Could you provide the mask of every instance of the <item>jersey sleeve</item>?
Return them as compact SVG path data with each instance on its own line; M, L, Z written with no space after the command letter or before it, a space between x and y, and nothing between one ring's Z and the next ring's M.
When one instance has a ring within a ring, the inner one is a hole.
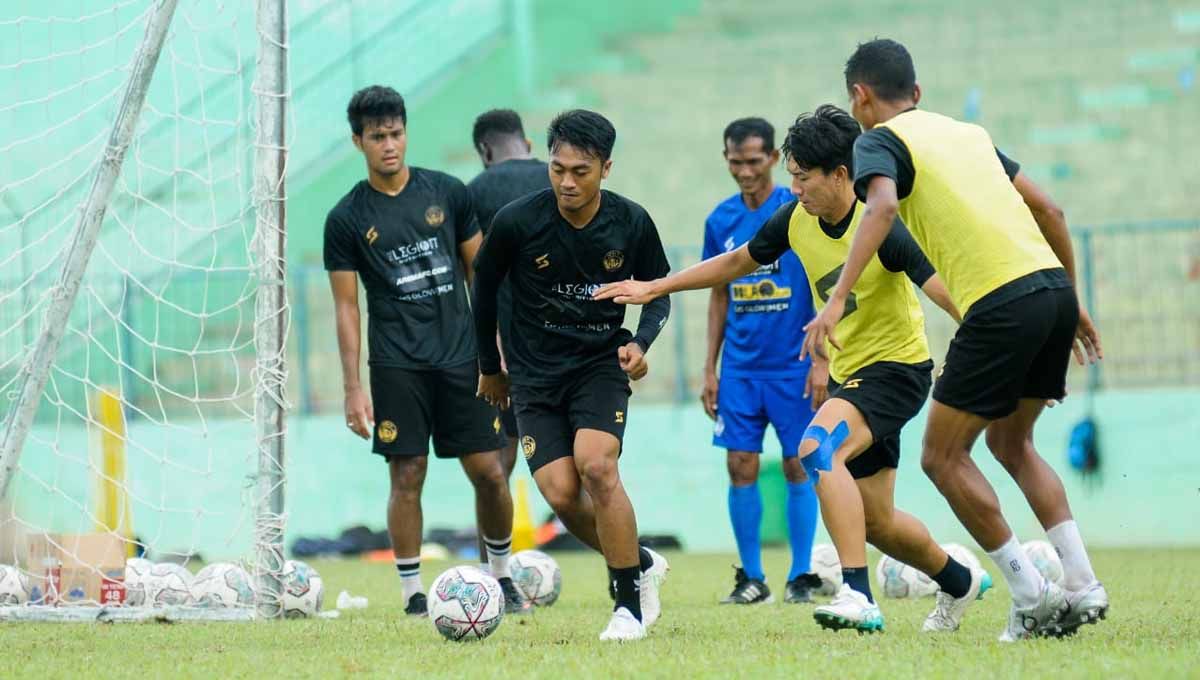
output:
M474 212L473 203L470 192L462 182L456 179L452 179L452 187L450 193L451 208L455 221L456 239L458 243L467 241L480 231L480 226Z
M761 265L772 264L788 251L790 247L788 234L791 215L798 204L798 201L792 201L777 209L773 214L748 243L748 252L755 261Z
M655 224L648 214L642 212L638 219L643 222L641 226L641 235L633 277L638 280L646 281L664 277L670 272L670 267ZM665 325L670 313L670 300L669 295L655 299L643 306L639 318L638 327L633 339L646 353Z
M714 220L711 214L705 221L703 250L702 248L701 259L709 259L722 253L721 244L718 243L714 228Z
M503 208L495 217L489 234L484 240L474 263L473 303L472 308L476 330L480 372L485 375L497 374L501 369L501 358L496 341L498 310L497 294L501 283L511 267L517 248L517 221L510 218L511 211Z
M901 199L906 198L911 192L915 174L911 155L903 141L887 128L877 127L861 135L855 142L853 150L854 180L854 187L857 199L865 204L871 179L877 176L889 177L895 181L897 186L897 197Z
M934 268L900 219L896 217L878 252L878 257L885 268L893 272L903 272L920 288L935 272Z
M324 229L323 246L323 254L324 268L328 271L355 271L359 270L358 261L358 255L355 245L356 234L342 214L336 208L327 215Z
M1020 170L1020 164L1014 160L1008 157L997 148L996 153L1006 174L1011 182L1013 181Z

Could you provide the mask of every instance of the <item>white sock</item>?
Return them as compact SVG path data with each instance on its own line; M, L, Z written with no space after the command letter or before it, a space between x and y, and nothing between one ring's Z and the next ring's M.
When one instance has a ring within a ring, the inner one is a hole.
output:
M486 554L481 556L481 560L478 567L484 574L492 575L490 565Z
M1014 534L1008 541L995 551L988 552L989 557L995 562L1008 585L1013 598L1017 605L1023 607L1035 604L1040 594L1042 577L1030 560Z
M1064 574L1064 587L1071 591L1081 590L1097 579L1096 578L1075 520L1067 520L1047 530L1047 537L1056 550L1063 564Z
M511 555L511 535L502 539L492 539L484 536L484 542L491 573L494 578L510 578L509 559Z
M396 568L400 575L403 591L403 597L406 605L414 594L426 592L420 574L420 555L412 557L395 559Z

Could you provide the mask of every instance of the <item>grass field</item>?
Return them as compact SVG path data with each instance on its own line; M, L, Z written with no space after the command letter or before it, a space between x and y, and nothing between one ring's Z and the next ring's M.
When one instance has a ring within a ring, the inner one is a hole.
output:
M592 555L557 555L564 572L564 593L558 603L531 616L506 620L492 637L479 643L444 643L427 620L412 620L401 615L399 584L391 566L350 561L313 561L325 579L327 608L342 588L371 597L369 609L344 612L340 619L291 621L266 624L6 624L1 626L0 678L113 677L366 677L447 678L778 677L864 678L943 677L1030 678L1053 677L1200 677L1200 603L1193 580L1200 574L1200 550L1150 550L1142 551L1096 551L1093 559L1113 599L1109 619L1069 640L1040 640L1005 646L995 641L1007 615L1007 594L1002 583L969 613L963 629L951 636L927 637L918 630L933 600L881 600L888 630L874 637L820 630L812 621L810 606L774 604L751 607L720 607L715 602L731 585L730 555L669 554L673 569L664 590L664 617L644 641L627 645L597 642L609 611L602 560ZM765 562L772 583L781 583L787 571L784 551L770 551ZM427 586L446 564L429 564L424 572Z

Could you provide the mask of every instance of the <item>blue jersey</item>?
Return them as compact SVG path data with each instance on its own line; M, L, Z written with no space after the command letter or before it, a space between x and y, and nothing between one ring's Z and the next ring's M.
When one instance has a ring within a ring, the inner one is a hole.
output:
M754 272L731 283L729 287L729 303L722 354L721 376L747 378L803 378L808 371L808 361L799 359L804 333L803 328L814 316L810 287L798 257L790 250L773 264L763 266ZM735 249L749 242L776 210L794 199L786 188L777 186L764 204L754 211L746 207L739 192L720 203L706 219L703 258L707 259Z

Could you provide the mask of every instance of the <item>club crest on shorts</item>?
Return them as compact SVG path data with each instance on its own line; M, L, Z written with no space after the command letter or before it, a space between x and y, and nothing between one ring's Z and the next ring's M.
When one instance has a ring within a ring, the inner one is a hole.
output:
M389 420L384 420L377 426L377 435L381 443L389 444L395 441L398 432L395 424Z
M603 259L603 265L606 271L611 273L620 269L624 263L624 254L618 250L611 250L606 253Z
M521 449L526 460L531 459L536 450L536 440L531 435L526 435L521 438Z
M444 223L445 215L443 210L440 206L435 204L436 205L430 205L425 212L425 220L429 226L435 228L439 227Z

